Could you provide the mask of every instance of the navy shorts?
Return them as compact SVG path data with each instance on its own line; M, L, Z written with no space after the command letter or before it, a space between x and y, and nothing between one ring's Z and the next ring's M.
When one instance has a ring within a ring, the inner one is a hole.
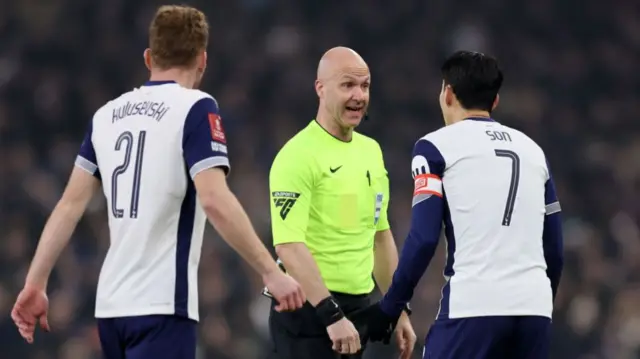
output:
M489 316L480 317L438 320L432 325L426 338L423 359L547 359L549 355L549 349L551 322L550 318L539 316Z
M187 318L168 315L152 315L148 316L97 319L99 335L105 359L148 359L152 358L165 359L196 359L196 321Z

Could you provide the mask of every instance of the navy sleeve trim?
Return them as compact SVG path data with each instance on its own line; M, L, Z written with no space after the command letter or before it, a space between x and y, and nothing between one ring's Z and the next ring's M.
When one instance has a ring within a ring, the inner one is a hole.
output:
M445 162L441 153L433 143L425 139L420 139L414 146L412 161L412 176L415 177L421 174L432 174L441 178L444 176L445 168Z
M187 115L184 126L183 137L183 156L189 170L189 174L192 178L206 169L220 167L228 174L230 166L226 141L226 136L222 124L222 119L219 114L219 110L216 102L213 98L205 97L196 102L192 107Z
M98 169L98 166L94 163L85 158L81 155L76 156L75 164L76 166L84 170L89 173L89 174L94 175Z
M230 165L228 158L223 156L217 156L213 157L210 157L200 161L193 165L189 170L189 173L192 179L199 173L205 170L210 168L221 167L225 167L228 169L224 172L228 172Z
M563 247L563 236L561 218L560 216L561 208L557 195L555 185L549 169L549 177L545 184L545 210L546 214L543 226L543 248L544 256L547 267L547 275L550 281L553 297L555 298L559 285L563 269L564 262ZM547 162L547 169L549 167Z
M75 165L80 168L99 179L100 179L100 174L95 151L92 140L93 124L93 118L89 123L87 130L86 130L84 138L75 161Z

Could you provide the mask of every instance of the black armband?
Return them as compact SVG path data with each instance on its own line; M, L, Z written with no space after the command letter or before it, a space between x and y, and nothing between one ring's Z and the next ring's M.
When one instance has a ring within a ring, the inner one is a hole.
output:
M318 303L315 307L316 313L319 317L322 323L327 327L331 325L344 318L345 316L343 312L336 301L331 295Z

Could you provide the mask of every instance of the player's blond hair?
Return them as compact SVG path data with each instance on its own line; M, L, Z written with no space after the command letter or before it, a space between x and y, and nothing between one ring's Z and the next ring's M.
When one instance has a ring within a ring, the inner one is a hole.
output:
M155 66L162 69L177 67L190 67L194 65L197 55L205 51L208 43L209 25L203 12L193 7L174 5L165 5L158 9L149 27L149 46L152 60Z

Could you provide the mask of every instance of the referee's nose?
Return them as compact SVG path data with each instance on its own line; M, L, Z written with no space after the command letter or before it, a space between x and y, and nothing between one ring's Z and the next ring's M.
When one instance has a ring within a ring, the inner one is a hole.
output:
M359 104L366 101L367 100L368 92L367 92L359 86L354 86L352 90L351 96L351 100L353 101L357 101Z

